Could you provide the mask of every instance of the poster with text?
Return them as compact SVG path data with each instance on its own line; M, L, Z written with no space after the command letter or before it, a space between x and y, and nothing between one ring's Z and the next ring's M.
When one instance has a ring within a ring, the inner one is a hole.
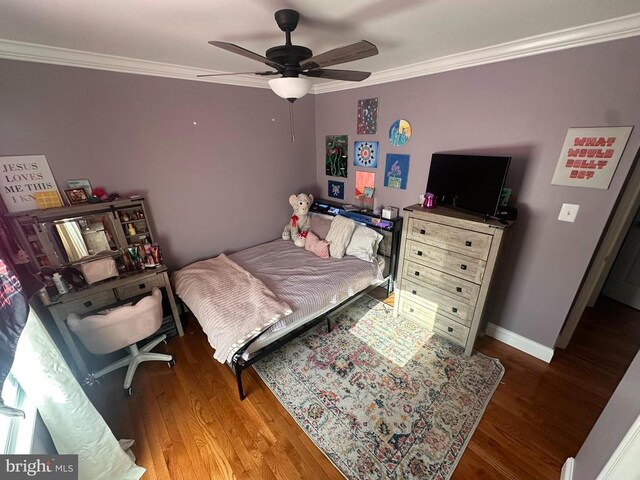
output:
M57 185L44 155L30 155L26 156L12 156L0 157L0 187L4 204L9 212L17 212L39 208L35 194L39 192L48 192L58 194Z
M589 127L585 128L569 128L555 171L552 181L552 185L560 185L602 189L608 189L633 127Z

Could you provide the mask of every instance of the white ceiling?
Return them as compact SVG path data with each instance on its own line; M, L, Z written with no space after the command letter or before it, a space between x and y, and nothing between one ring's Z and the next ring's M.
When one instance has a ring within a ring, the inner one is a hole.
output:
M267 48L284 43L284 36L275 23L272 13L281 8L293 8L301 13L301 21L293 35L293 43L311 48L315 54L364 39L378 45L379 56L333 67L373 71L373 76L364 85L603 41L640 34L640 0L315 0L100 0L0 0L0 57L193 79L196 73L239 72L268 69L260 63L207 45L208 39L231 42L263 55ZM214 78L210 81L266 86L266 79L252 76ZM354 86L351 82L322 82L314 80L321 87L337 89Z

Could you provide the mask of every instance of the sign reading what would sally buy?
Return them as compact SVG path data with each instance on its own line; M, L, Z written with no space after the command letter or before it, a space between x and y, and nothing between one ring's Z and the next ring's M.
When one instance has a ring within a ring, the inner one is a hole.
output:
M39 208L34 194L41 192L49 192L59 196L57 185L44 155L28 155L26 156L12 156L0 157L0 185L2 198L6 207L9 212L19 212Z
M592 128L569 128L551 184L602 189L608 189L633 127L596 127Z

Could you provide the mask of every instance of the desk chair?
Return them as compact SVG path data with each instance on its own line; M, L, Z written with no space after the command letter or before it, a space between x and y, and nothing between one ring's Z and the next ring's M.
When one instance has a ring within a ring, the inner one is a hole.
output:
M140 363L146 361L166 361L171 368L176 363L171 355L151 352L154 347L166 340L166 335L162 334L148 343L139 350L135 343L148 337L159 330L162 322L162 294L158 288L154 288L152 294L143 298L134 305L116 308L107 314L91 315L82 318L75 314L70 314L67 319L68 326L79 338L84 346L93 354L104 354L111 353L126 347L129 352L128 356L111 364L95 373L89 374L94 378L99 378L110 372L128 366L123 387L125 395L130 396L132 392L131 383L136 370Z

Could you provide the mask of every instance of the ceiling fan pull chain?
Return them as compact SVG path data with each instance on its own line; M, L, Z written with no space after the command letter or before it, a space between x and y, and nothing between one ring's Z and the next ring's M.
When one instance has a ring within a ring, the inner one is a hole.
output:
M289 102L289 115L290 125L291 143L295 143L294 119L293 106L293 102Z

